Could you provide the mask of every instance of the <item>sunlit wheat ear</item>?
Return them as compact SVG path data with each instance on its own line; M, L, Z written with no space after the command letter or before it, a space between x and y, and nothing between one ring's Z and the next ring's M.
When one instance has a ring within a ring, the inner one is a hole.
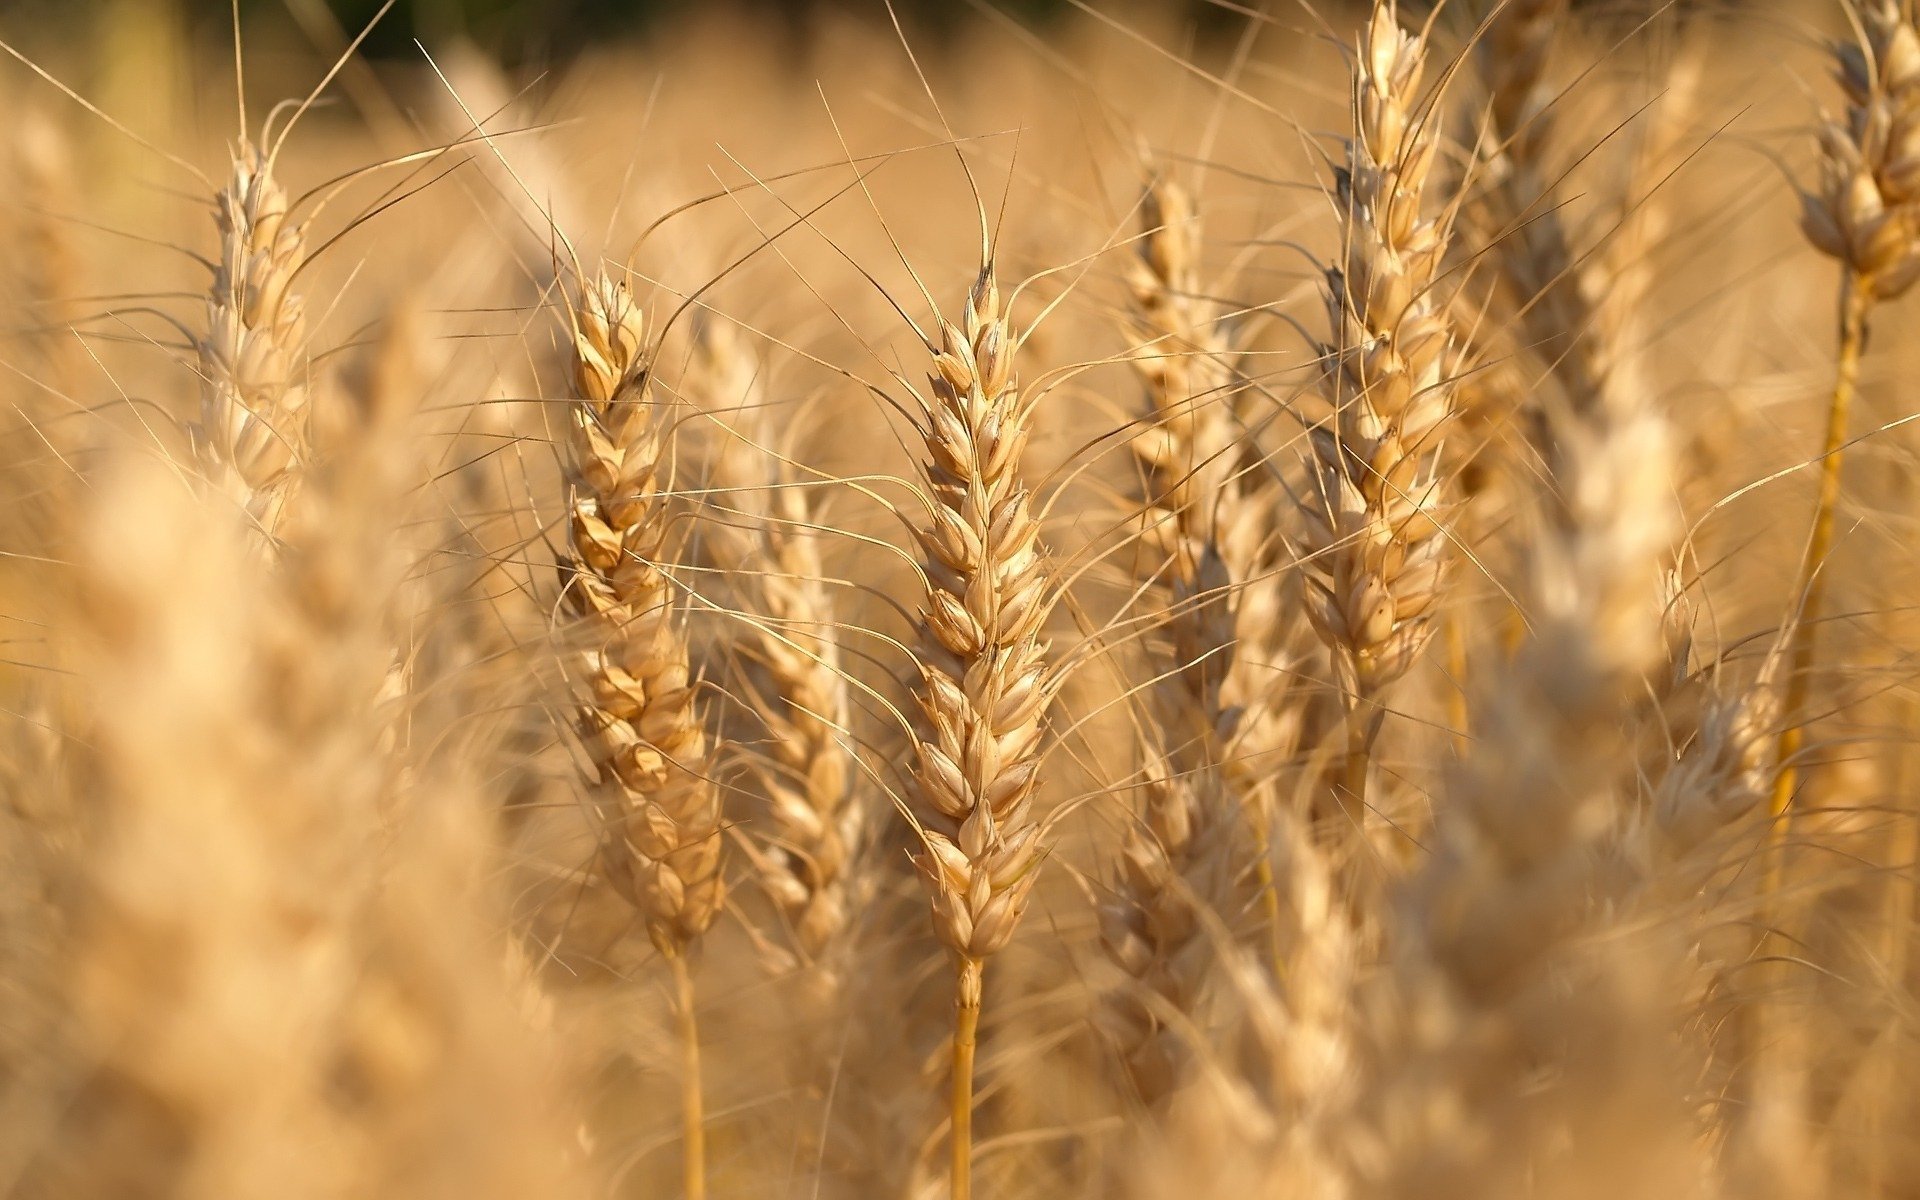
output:
M1015 341L990 264L980 273L959 325L941 319L923 415L925 496L930 523L919 531L926 587L917 654L921 719L916 734L918 820L923 849L917 860L932 897L935 932L957 961L957 1016L951 1100L953 1197L964 1200L970 1193L973 1052L985 962L1008 944L1025 909L1046 845L1046 826L1031 810L1040 767L1043 718L1057 683L1041 632L1050 604L1049 577L1020 464L1035 398L1022 390L1014 374Z
M604 276L587 283L570 310L575 398L569 410L566 464L569 489L568 538L561 570L565 601L578 622L567 638L581 649L573 664L581 689L580 730L597 770L591 796L603 822L601 855L610 879L644 917L651 939L663 953L679 955L711 925L724 899L719 797L712 773L713 747L702 721L689 668L684 609L676 584L664 572L670 554L664 422L655 396L642 313L624 283Z
M805 967L817 982L834 989L843 983L855 925L873 884L866 863L869 816L846 741L850 706L835 609L822 558L816 495L768 444L777 427L765 409L760 364L731 325L716 322L703 329L681 391L719 417L729 427L710 473L721 513L706 536L715 564L732 579L746 606L736 644L758 673L744 696L768 736L766 757L752 764L772 825L750 842L760 883L785 918L786 946L775 955L781 970Z
M1327 366L1323 386L1333 414L1311 434L1312 476L1303 499L1307 520L1302 536L1309 582L1308 614L1332 653L1349 708L1349 754L1338 799L1347 823L1358 826L1364 813L1367 763L1380 714L1379 696L1411 667L1428 640L1450 557L1446 532L1452 505L1440 455L1442 432L1453 412L1449 325L1445 301L1435 290L1450 231L1450 210L1430 215L1426 191L1437 149L1437 123L1417 104L1427 49L1421 36L1402 31L1391 3L1376 6L1359 48L1353 90L1355 134L1346 144L1346 164L1336 172L1334 201L1340 224L1339 258L1326 272L1325 298L1332 341L1321 348Z
M293 487L296 467L305 456L308 389L303 298L293 290L294 277L307 258L303 223L290 215L287 195L272 173L272 164L264 151L243 142L234 156L229 182L214 200L220 243L207 308L207 330L197 347L202 384L200 421L192 432L196 452L205 475L265 532L272 535Z
M927 402L925 471L933 522L921 533L928 587L919 655L925 723L916 749L927 853L920 859L934 900L936 929L944 943L963 959L982 961L1006 946L1024 908L1042 846L1030 802L1037 781L1042 718L1055 686L1041 629L1049 607L1047 575L1027 489L1018 472L1033 402L1013 377L1013 338L992 273L984 271L970 296L961 326L942 321Z
M1817 249L1840 261L1875 301L1902 295L1920 274L1920 216L1914 209L1920 198L1920 43L1911 14L1900 0L1866 0L1857 6L1862 40L1834 45L1835 73L1848 101L1844 114L1826 116L1819 133L1820 158L1815 186L1803 194L1803 230Z
M1835 45L1836 73L1848 101L1844 115L1827 118L1820 131L1819 177L1813 190L1804 193L1802 227L1812 245L1842 264L1838 359L1822 448L1815 513L1798 578L1801 605L1788 661L1775 784L1769 807L1776 841L1784 843L1799 772L1797 757L1804 742L1803 712L1827 573L1823 568L1832 545L1849 419L1873 305L1903 295L1920 276L1920 39L1911 10L1900 0L1865 0L1857 8L1861 41Z
M690 949L714 922L724 902L721 812L712 741L705 727L689 662L685 605L666 568L670 556L666 424L655 397L644 316L624 282L605 275L582 281L568 311L575 397L569 408L565 464L568 486L568 534L560 568L564 602L578 621L567 637L578 650L571 664L579 692L578 729L596 770L587 787L599 824L600 858L608 878L644 920L649 936L672 969L682 1051L683 1185L689 1200L705 1196L704 1106Z

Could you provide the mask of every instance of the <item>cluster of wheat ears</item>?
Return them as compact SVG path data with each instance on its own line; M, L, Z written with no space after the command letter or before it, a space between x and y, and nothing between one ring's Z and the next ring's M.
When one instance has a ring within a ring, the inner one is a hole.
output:
M1151 7L1094 5L1042 32L983 11L935 36L872 10L795 37L722 13L515 84L466 46L375 62L313 2L257 29L189 29L167 3L101 3L102 22L10 31L6 146L0 860L0 1195L29 1198L492 1197L1899 1197L1920 1195L1920 774L1920 566L1903 296L1920 276L1920 26L1910 3L1586 6L1563 0L1216 6L1202 37Z

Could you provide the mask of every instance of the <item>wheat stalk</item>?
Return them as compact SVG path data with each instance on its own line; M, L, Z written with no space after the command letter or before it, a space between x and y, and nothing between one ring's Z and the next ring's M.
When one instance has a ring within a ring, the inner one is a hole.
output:
M307 391L303 300L291 285L306 259L304 222L293 218L285 191L273 176L273 159L262 150L243 142L234 155L228 185L216 196L215 217L221 240L207 306L207 330L196 346L202 383L200 421L191 432L203 472L271 537L288 502L296 466L306 454Z
M953 1200L971 1196L973 1064L985 962L1009 943L1038 875L1048 827L1031 812L1039 771L1043 716L1057 684L1040 631L1049 609L1048 582L1029 496L1019 470L1035 396L1022 390L1013 372L1017 346L989 260L970 293L960 325L941 319L929 387L921 398L929 524L919 532L926 586L918 659L922 721L915 740L919 835L925 848L916 860L931 894L935 933L956 959L956 1020L951 1072L951 1183Z
M1770 873L1777 877L1790 823L1804 733L1804 706L1813 660L1841 482L1842 456L1871 310L1876 303L1902 295L1920 276L1920 130L1920 41L1910 8L1900 0L1865 0L1859 7L1861 41L1833 46L1838 78L1849 102L1842 118L1828 118L1821 128L1819 178L1814 190L1803 194L1803 230L1816 249L1840 261L1839 353L1822 446L1815 513L1797 579L1800 609L1790 647L1774 784L1769 806L1774 844Z
M642 312L624 282L604 274L583 284L569 311L575 397L569 408L567 459L569 498L568 542L561 568L566 604L579 620L577 667L583 682L577 725L597 769L590 796L601 820L601 862L614 885L642 916L653 944L672 966L682 1046L685 1188L690 1199L705 1195L704 1122L689 950L714 921L723 903L721 808L713 773L714 751L696 704L682 605L664 569L670 552L664 429L656 406Z
M1346 144L1346 165L1336 175L1335 201L1340 220L1339 259L1326 270L1325 298L1333 341L1322 348L1330 420L1311 431L1312 474L1302 542L1309 574L1308 616L1332 653L1348 711L1348 752L1338 799L1345 820L1358 829L1365 813L1367 764L1382 713L1373 711L1381 694L1410 668L1432 633L1432 616L1447 569L1450 502L1440 455L1441 431L1453 412L1449 327L1445 303L1434 291L1451 230L1451 214L1426 215L1426 188L1439 144L1433 123L1416 103L1427 51L1423 37L1401 30L1394 3L1376 5L1359 47L1353 94L1355 134Z

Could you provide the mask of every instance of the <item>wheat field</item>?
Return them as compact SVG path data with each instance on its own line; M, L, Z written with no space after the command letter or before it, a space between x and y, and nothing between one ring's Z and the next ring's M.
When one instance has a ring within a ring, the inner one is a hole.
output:
M156 0L0 10L0 367L0 1196L42 1198L1347 1198L1920 1197L1920 573L1911 284L1920 279L1920 21L1909 0L1072 3L1044 21L970 4L933 23L863 0L788 20L717 3L556 56L344 24L319 0L224 10Z

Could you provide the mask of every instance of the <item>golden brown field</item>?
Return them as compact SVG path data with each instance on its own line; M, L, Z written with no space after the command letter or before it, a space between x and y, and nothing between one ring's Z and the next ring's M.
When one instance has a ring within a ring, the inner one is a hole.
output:
M51 1198L1113 1197L1346 1199L1920 1197L1920 746L1914 300L1920 269L1920 29L1908 0L1663 6L1532 0L1216 5L1203 31L1163 6L1090 3L1041 31L982 9L935 32L863 3L793 32L721 5L546 68L503 67L458 42L370 60L314 0L209 27L161 0L87 0L61 20L0 19L0 246L0 481L0 1197Z

